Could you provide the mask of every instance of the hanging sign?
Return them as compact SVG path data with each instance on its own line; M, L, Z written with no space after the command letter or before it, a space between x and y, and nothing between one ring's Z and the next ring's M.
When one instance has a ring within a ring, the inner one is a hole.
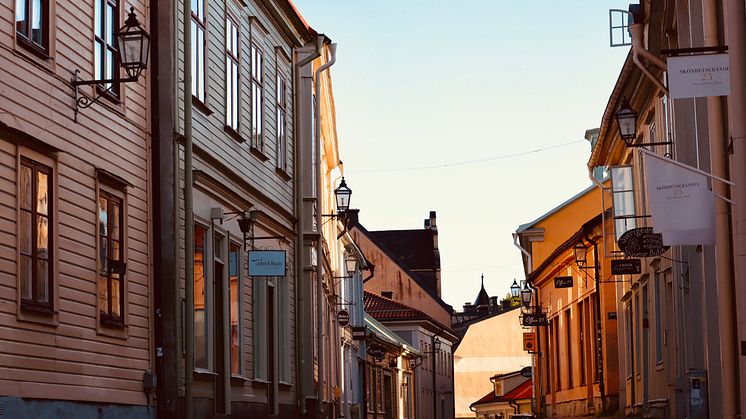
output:
M535 351L536 347L536 336L534 332L524 332L523 335L523 347L524 351L531 352Z
M670 95L674 99L714 96L726 96L730 94L729 54L705 54L703 55L681 56L672 56L667 59L667 71Z
M663 245L663 238L661 234L653 232L653 228L649 227L642 227L629 230L622 234L618 240L618 245L625 255L629 257L649 257L658 256L666 252L669 248Z
M379 346L370 346L367 350L367 354L376 360L379 361L383 360L385 356L386 352L386 351L383 347Z
M641 259L615 259L611 261L611 271L612 275L618 275L641 274Z
M248 253L248 268L249 276L258 277L282 277L286 275L286 252L283 250L250 250Z
M522 326L526 326L530 327L537 326L547 326L548 324L546 314L542 313L525 313L522 317Z
M573 286L573 277L571 276L558 276L554 278L554 282L555 288L572 288Z
M350 319L350 315L348 311L344 309L341 309L337 314L336 318L337 322L340 327L345 327L349 325Z
M367 334L367 327L365 326L353 326L352 329L352 336L353 340L366 340Z

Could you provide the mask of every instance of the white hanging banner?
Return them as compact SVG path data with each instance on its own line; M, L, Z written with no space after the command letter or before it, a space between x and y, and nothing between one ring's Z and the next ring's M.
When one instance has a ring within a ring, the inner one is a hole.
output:
M674 99L715 96L726 96L730 94L729 54L706 54L704 55L684 56L668 57L667 62L668 79L670 96Z
M645 153L645 166L647 189L649 199L654 232L662 234L664 245L687 245L714 244L715 240L714 215L714 196L708 187L707 178L703 175L670 162L669 159L650 153Z

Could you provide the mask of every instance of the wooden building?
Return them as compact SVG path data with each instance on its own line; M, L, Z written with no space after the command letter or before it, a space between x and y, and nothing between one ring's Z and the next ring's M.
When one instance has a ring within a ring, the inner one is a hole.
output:
M152 413L151 400L153 360L152 351L152 255L150 212L152 185L150 181L151 119L147 71L136 82L80 86L78 93L90 99L103 92L100 99L85 109L86 99L78 103L71 81L77 72L77 80L124 79L116 58L116 32L125 23L130 6L145 29L151 16L145 1L98 0L89 2L29 1L4 2L0 9L0 167L0 391L0 412L13 417L80 417L146 417Z

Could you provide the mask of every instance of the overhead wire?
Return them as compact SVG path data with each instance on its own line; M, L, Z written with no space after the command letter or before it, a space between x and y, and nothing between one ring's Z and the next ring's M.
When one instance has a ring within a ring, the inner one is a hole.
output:
M418 166L402 168L367 169L361 170L349 170L349 172L358 174L363 173L399 172L404 171L427 170L463 166L497 160L501 160L524 156L563 147L582 142L587 141L583 139L560 144L524 151L505 155L495 156L479 159L456 162L449 163L445 163L423 166Z

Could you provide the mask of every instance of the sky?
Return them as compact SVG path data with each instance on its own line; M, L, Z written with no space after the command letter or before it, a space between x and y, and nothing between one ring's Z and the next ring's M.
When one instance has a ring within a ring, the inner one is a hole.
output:
M482 273L487 293L504 298L514 279L525 279L519 250L513 245L512 234L520 224L531 222L590 185L586 166L591 148L583 133L598 126L629 47L609 47L609 9L626 9L630 1L592 0L534 0L526 1L480 0L445 1L423 0L293 0L309 25L338 44L336 64L331 69L336 109L340 153L348 186L352 189L351 207L360 209L360 221L368 230L421 229L430 211L436 211L442 272L442 298L456 309L477 297Z

